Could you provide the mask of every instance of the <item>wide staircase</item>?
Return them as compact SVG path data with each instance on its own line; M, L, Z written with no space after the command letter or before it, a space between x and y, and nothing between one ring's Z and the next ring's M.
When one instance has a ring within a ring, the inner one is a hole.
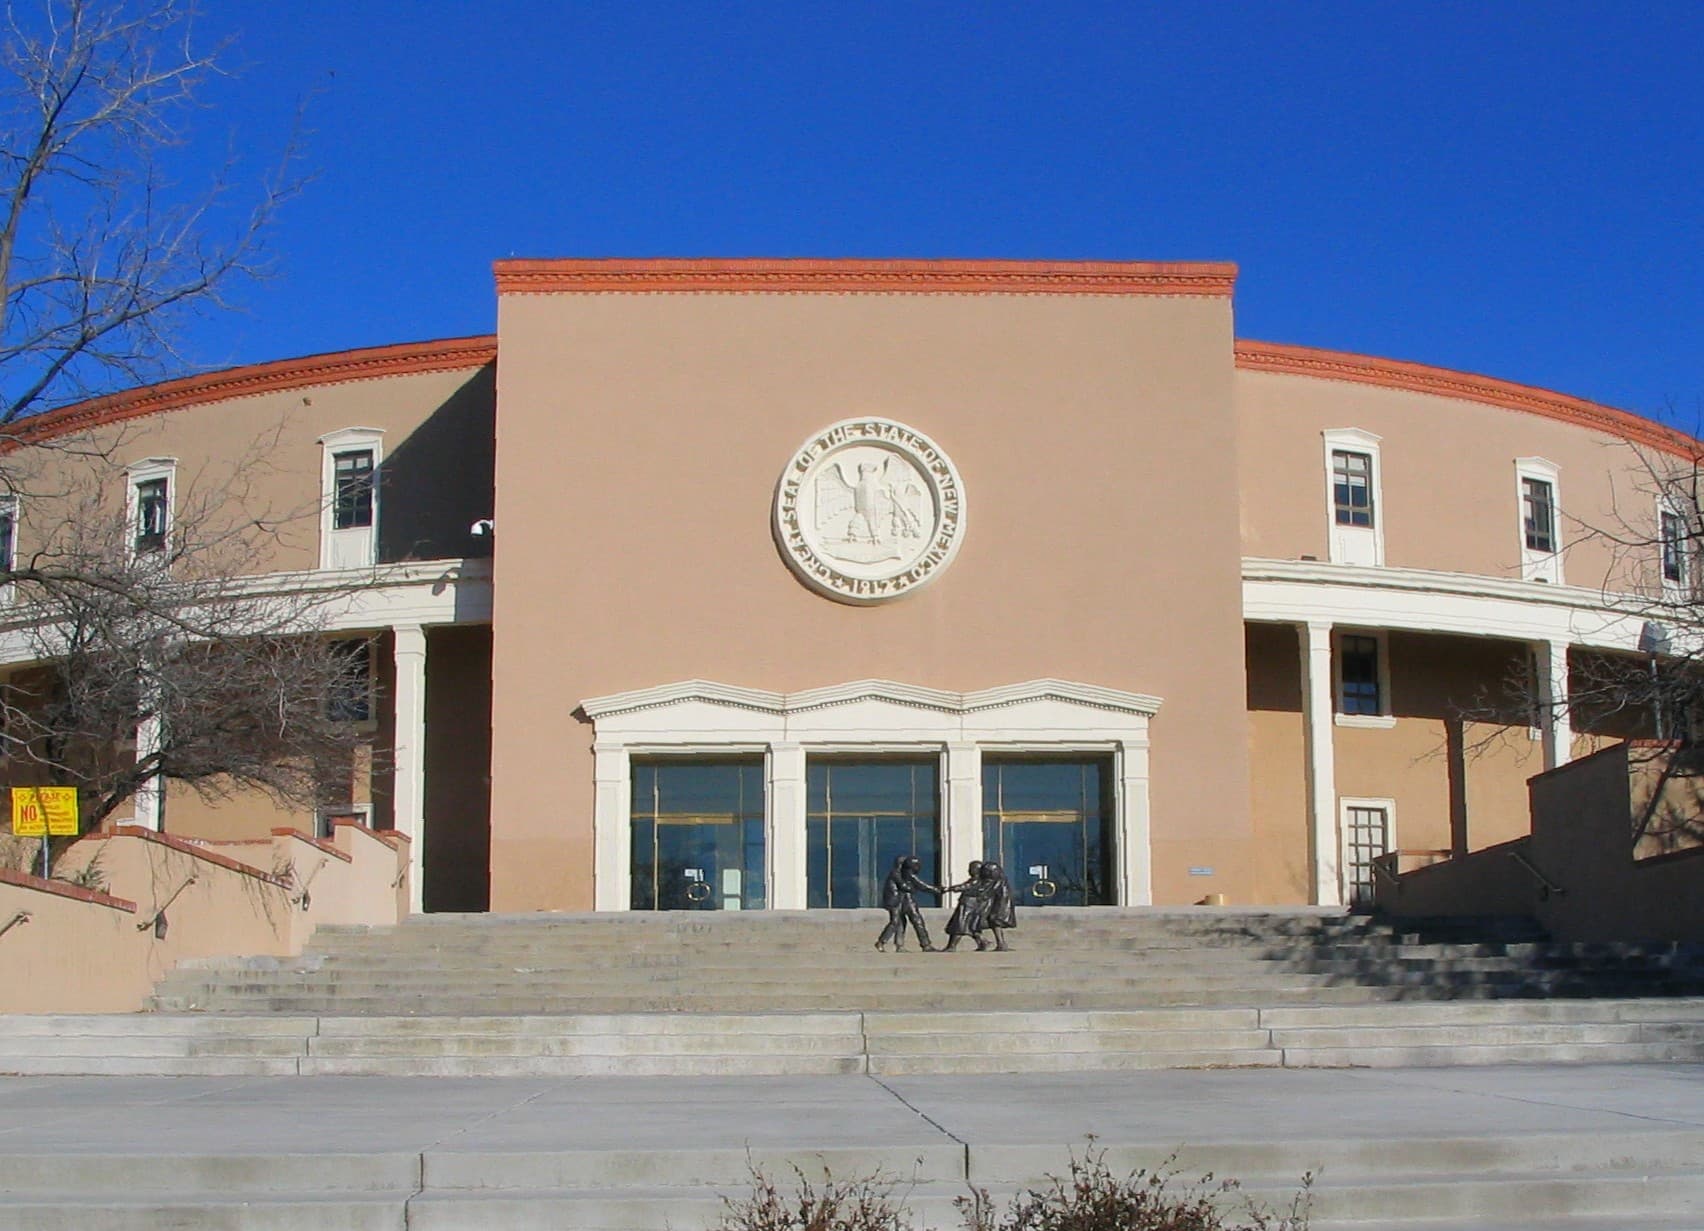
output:
M4 1018L0 1070L39 1076L10 1084L9 1131L0 1135L0 1231L325 1231L693 1231L718 1225L722 1195L749 1191L753 1165L787 1189L799 1178L888 1176L928 1231L964 1227L953 1201L984 1188L999 1201L1062 1172L1090 1133L1117 1168L1177 1166L1239 1178L1247 1192L1284 1207L1304 1170L1315 1172L1313 1231L1704 1231L1704 1095L1704 953L1682 945L1558 945L1511 921L1392 925L1326 911L1027 911L1009 953L874 953L878 914L424 917L388 929L326 928L302 958L207 961L172 971L144 1014Z
M1548 941L1522 921L1488 920L1392 925L1338 912L1053 910L1025 912L1010 952L876 953L871 946L884 916L874 912L653 914L417 917L395 928L324 928L299 959L225 959L182 965L160 984L148 1015L14 1018L0 1044L0 1069L20 1073L456 1076L941 1074L1228 1067L1317 1067L1704 1060L1704 947L1668 944L1570 945Z

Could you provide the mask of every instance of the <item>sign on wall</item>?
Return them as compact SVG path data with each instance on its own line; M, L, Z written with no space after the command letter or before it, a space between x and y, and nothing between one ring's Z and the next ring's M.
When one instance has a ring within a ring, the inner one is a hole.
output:
M11 788L12 810L12 833L17 836L76 836L79 832L78 792L76 787L31 786Z

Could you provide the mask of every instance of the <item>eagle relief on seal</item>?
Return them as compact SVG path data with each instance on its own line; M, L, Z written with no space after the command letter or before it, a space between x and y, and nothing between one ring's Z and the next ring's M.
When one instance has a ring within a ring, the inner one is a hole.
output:
M951 562L962 538L965 512L962 486L954 464L931 439L905 424L874 417L841 421L814 435L793 455L778 485L774 514L775 535L790 566L807 584L827 596L852 603L872 603L898 597L933 579Z

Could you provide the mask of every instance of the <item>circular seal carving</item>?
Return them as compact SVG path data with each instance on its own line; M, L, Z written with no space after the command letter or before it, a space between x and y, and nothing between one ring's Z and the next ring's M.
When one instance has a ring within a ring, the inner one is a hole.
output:
M951 460L929 437L899 422L868 417L840 421L815 434L796 451L780 478L774 506L774 532L786 561L807 585L832 598L849 603L872 604L899 597L933 580L951 563L963 539L966 503L959 475Z

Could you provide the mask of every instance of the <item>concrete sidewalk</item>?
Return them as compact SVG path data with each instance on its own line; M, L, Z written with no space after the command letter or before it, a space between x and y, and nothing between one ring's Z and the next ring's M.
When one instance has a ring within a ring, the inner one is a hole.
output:
M1399 1226L1416 1216L1469 1219L1428 1226L1539 1226L1545 1216L1606 1216L1606 1226L1704 1227L1704 1065L1630 1065L1381 1070L1176 1071L959 1077L450 1079L386 1078L27 1078L0 1080L0 1226L97 1229L156 1225L363 1228L688 1227L714 1220L717 1191L738 1191L751 1163L786 1177L792 1166L847 1177L879 1170L904 1179L937 1226L969 1183L1007 1192L1061 1170L1092 1133L1117 1167L1154 1166L1176 1150L1182 1168L1241 1178L1258 1194L1289 1194L1305 1170L1320 1174L1317 1226Z

